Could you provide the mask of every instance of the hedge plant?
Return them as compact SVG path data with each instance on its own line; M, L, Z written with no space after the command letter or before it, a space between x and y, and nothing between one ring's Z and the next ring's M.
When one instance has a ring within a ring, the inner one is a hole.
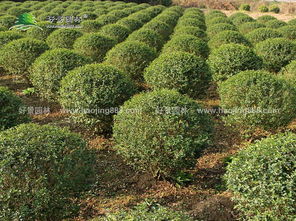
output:
M267 27L263 24L258 22L247 22L242 24L238 27L239 31L243 34L246 34L256 29L260 28L264 28Z
M295 104L296 100L296 89L291 86L288 82L278 78L270 73L265 71L245 71L233 76L221 84L219 89L219 93L221 101L221 107L228 110L233 110L233 112L226 116L224 119L228 124L249 130L256 128L261 128L267 130L272 130L286 125L296 117L296 108Z
M295 220L296 216L295 201L296 195L295 190L296 186L295 181L296 177L295 166L296 157L295 153L296 143L296 135L293 133L281 133L261 140L249 146L234 156L231 163L227 166L227 172L225 176L228 189L234 193L234 199L237 204L237 209L242 213L243 217L248 220Z
M17 17L10 15L3 15L5 16L0 16L0 25L5 27L8 28L12 27L15 23L15 22L17 19Z
M37 92L39 96L45 99L50 100L56 100L58 96L58 91L60 86L60 82L63 77L71 70L77 67L81 66L90 62L90 60L85 57L74 52L68 49L53 49L47 51L37 58L33 64L30 70L30 74L29 78Z
M100 29L99 33L115 39L118 42L120 42L123 41L130 33L132 31L124 26L116 24L110 24L105 26L104 26Z
M264 15L259 17L258 16L257 21L261 23L265 23L272 20L277 20L277 18L273 16L269 15Z
M211 38L215 35L221 32L226 31L237 31L237 30L236 26L230 24L224 23L219 23L221 24L216 24L207 28L207 32L208 36L212 37Z
M145 71L144 76L145 80L148 85L154 89L159 89L164 88L171 89L175 89L181 93L190 95L195 98L205 94L209 82L211 78L210 76L209 69L206 63L203 58L194 55L186 52L170 52L163 54L153 61Z
M22 34L14 31L1 31L0 34L0 49L6 44L14 40L15 40L25 37Z
M0 105L1 103L0 109L0 113L1 117L0 122L0 131L13 127L19 124L27 122L29 119L27 110L21 99L12 92L6 87L0 86Z
M65 76L61 82L60 95L59 101L64 109L73 110L73 118L76 122L80 122L94 126L101 132L110 131L112 120L112 115L114 115L120 106L133 95L136 91L135 87L130 78L126 77L123 73L114 67L103 64L89 64L71 71Z
M294 60L286 66L282 68L279 76L284 79L288 81L287 82L291 83L296 89L296 60Z
M37 27L32 27L26 31L26 36L32 38L39 40L45 41L48 36L56 29L52 28L46 27L52 24L49 22L40 22L36 24L39 26ZM43 29L40 29L41 28Z
M79 31L74 29L60 29L53 31L48 37L46 40L46 41L50 48L63 48L72 49L73 47L73 45L76 39L82 36L82 32Z
M128 29L132 31L134 31L140 28L143 24L143 23L139 21L132 18L127 17L127 18L120 19L117 23L119 25L125 26Z
M288 25L278 28L278 31L282 34L284 38L292 40L296 40L296 24L295 26L291 25Z
M192 26L187 26L183 27L181 26L177 26L174 30L174 36L177 35L190 35L200 38L206 39L207 35L205 31L199 28Z
M1 200L0 209L0 218L3 220L55 220L60 221L69 218L73 218L78 215L79 206L74 199L80 196L81 193L89 189L94 181L95 175L95 162L94 153L88 150L85 141L79 136L64 129L48 125L40 126L36 124L23 124L0 133L0 167L1 171L0 178L0 196Z
M156 51L152 48L143 43L135 41L127 41L113 47L107 54L105 59L105 63L109 64L119 69L136 81L142 81L143 77L142 73L145 67L147 67L152 60L156 57Z
M211 38L208 44L211 49L217 48L224 44L233 43L239 44L247 46L251 46L249 42L243 35L236 31L231 31L227 30L229 31L224 31L220 32Z
M282 38L275 38L273 39L268 39L264 41L257 44L255 48L256 53L262 58L264 63L264 67L268 70L273 72L277 72L283 67L293 60L295 60L296 58L296 44L289 40Z
M81 37L76 40L73 46L74 50L78 53L82 55L90 57L93 61L98 62L102 62L107 52L108 51L116 44L116 40L110 37L97 33L88 33L90 34L85 34Z
M287 23L283 21L279 20L272 20L265 23L265 24L267 28L271 28L275 29L280 28L287 25Z
M97 32L103 25L102 23L96 20L85 20L80 23L81 27L81 30L84 32L90 33L91 32Z
M1 49L0 58L0 66L4 68L7 71L12 74L22 75L26 77L28 73L28 69L37 57L47 50L48 50L48 45L43 42L38 40L26 38L14 40L7 44Z
M137 95L130 100L124 103L120 111L114 118L114 122L113 135L117 152L126 160L126 162L139 171L144 171L150 173L154 176L167 178L184 169L189 168L195 164L196 155L210 143L212 130L212 122L208 115L203 113L198 114L196 110L202 107L193 100L173 90L163 89Z
M265 40L273 38L279 38L284 36L278 31L273 29L267 28L259 28L252 31L247 34L246 33L246 38L254 45Z

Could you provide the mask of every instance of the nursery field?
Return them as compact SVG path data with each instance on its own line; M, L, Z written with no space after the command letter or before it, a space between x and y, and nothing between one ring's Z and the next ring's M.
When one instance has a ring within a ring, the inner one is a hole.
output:
M222 11L170 6L130 3L118 1L28 1L22 2L0 1L0 220L51 221L69 220L78 221L165 221L224 221L245 220L296 221L296 17L286 22L270 15L264 15L254 18L240 10L228 16Z

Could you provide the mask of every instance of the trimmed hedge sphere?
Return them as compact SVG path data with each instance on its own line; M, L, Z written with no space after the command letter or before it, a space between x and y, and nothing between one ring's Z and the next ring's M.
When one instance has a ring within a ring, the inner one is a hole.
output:
M102 62L107 52L108 51L116 44L116 40L107 36L102 35L98 33L89 33L91 34L86 34L76 40L73 46L75 51L80 54L86 56L90 57L93 61L98 62Z
M208 61L210 68L213 73L214 80L219 81L223 81L236 74L242 71L247 70L257 70L262 68L262 60L255 53L251 48L242 45L234 44L226 44L214 50L210 55Z
M250 17L250 16L242 12L237 12L233 14L228 17L231 21L232 20L242 17Z
M180 19L178 22L178 26L184 26L184 27L188 26L192 26L197 27L203 30L206 30L206 26L204 22L204 21L199 20L195 19L187 18L182 18L184 19Z
M139 29L143 24L143 23L137 20L127 17L127 18L122 19L117 22L118 26L119 25L125 26L128 29L132 31Z
M48 28L47 26L52 24L49 22L41 22L37 23L38 27L32 27L26 31L26 36L32 38L39 40L45 41L46 39L55 29L51 28ZM41 28L43 29L40 29Z
M206 63L203 58L194 55L189 53L183 52L173 52L169 53L165 53L153 61L150 65L145 71L144 76L146 83L154 89L165 88L178 90L180 93L187 94L195 98L205 94L209 82L211 78L210 76L209 69Z
M267 28L272 28L276 29L287 25L287 23L283 21L277 20L272 20L265 23L265 24Z
M267 130L277 129L278 127L285 126L296 116L296 89L291 86L290 84L285 81L280 79L268 72L262 71L245 71L233 76L221 84L219 89L219 93L221 100L221 107L228 110L240 110L245 112L234 112L224 118L224 119L228 124L236 126L240 128L253 129L258 127ZM251 108L255 112L248 112Z
M4 130L17 125L21 123L28 122L29 118L26 113L22 113L22 110L26 110L25 106L23 104L21 99L10 91L7 87L4 87L0 86L0 105L1 103L0 110L0 116L1 114L0 123L0 131Z
M296 135L292 133L281 133L261 140L236 154L227 168L227 172L225 176L228 189L234 193L234 199L237 203L237 207L242 213L247 220L295 220L296 216L296 211L295 202L296 194L295 190L296 186L295 181L296 177L295 166L296 157L295 153L296 145Z
M296 88L296 60L293 61L286 66L282 68L281 72L279 73L281 74L280 77L284 78L286 80L290 83Z
M48 125L42 126L35 124L23 124L0 133L0 168L1 172L0 177L0 194L1 202L0 206L1 218L5 220L55 220L60 221L70 217L74 217L78 215L79 205L74 203L73 198L80 196L82 192L88 190L95 179L95 173L94 166L95 162L94 153L87 149L86 142L79 136L64 129Z
M91 32L97 32L103 25L99 21L93 20L85 20L87 21L83 21L79 24L81 25L81 30L84 32L90 33Z
M246 36L246 38L254 45L265 40L273 38L279 38L284 36L278 31L273 29L267 28L259 28L249 32Z
M165 45L162 51L162 53L168 53L177 51L186 52L199 56L206 58L208 58L207 57L209 53L209 49L206 42L203 40L198 38L191 35L178 35L180 36L175 36L169 41Z
M291 25L296 25L296 19L293 19L289 21L288 24Z
M296 26L291 25L288 25L284 26L278 29L278 30L283 36L284 37L291 40L296 40Z
M132 33L132 35L131 33L127 39L129 41L138 41L146 44L151 47L155 48L156 50L160 50L164 43L164 41L161 35L154 31L149 29L143 28L139 30Z
M206 21L207 26L209 27L214 25L223 23L223 24L227 23L225 24L232 24L232 21L227 18L226 18L217 17L213 18L209 20Z
M220 24L216 24L212 26L208 27L207 32L208 36L212 37L211 38L215 35L223 31L237 31L237 29L234 25L222 23Z
M199 28L192 26L180 27L182 26L177 26L174 30L174 35L192 35L196 37L206 39L207 35L205 31Z
M58 91L60 86L60 82L63 77L71 70L75 68L83 65L91 61L85 57L78 54L68 49L53 49L47 51L37 58L33 64L30 70L30 77L29 75L30 80L37 91L40 97L49 100L56 100L58 96Z
M277 18L273 16L269 15L264 15L259 17L258 16L257 21L261 23L265 23L272 20L277 20Z
M20 75L27 76L28 70L28 69L37 57L38 57L49 48L48 47L44 42L38 40L25 38L20 39L14 40L2 47L0 55L0 66L4 68L7 71L12 74L16 74Z
M248 16L239 16L239 17L232 19L233 24L237 26L241 25L248 22L253 22L255 21L252 17Z
M22 14L30 12L30 9L28 9L20 7L13 7L9 8L6 12L8 14L14 16L18 16Z
M0 32L0 49L6 44L14 40L15 40L19 39L23 37L23 35L17 32L11 31L2 31L4 32Z
M125 39L130 33L132 31L124 26L116 24L110 24L105 26L104 26L100 29L99 33L100 33L109 37L116 39L117 42L121 42L121 41L125 40Z
M76 39L82 36L82 34L80 31L73 29L58 29L51 33L46 40L46 41L50 48L63 48L72 49L73 47L73 45Z
M156 32L162 36L162 37L166 39L170 34L171 33L173 28L165 23L160 21L154 21L156 20L152 21L144 25L143 28L148 29L150 29Z
M274 72L278 72L281 68L285 66L291 61L296 59L296 44L289 40L282 38L276 38L272 39L269 39L264 41L257 44L255 48L257 54L263 59L264 67L270 71Z
M241 24L238 28L239 30L242 34L246 34L256 29L261 28L265 28L266 26L264 24L256 22L249 22Z
M219 47L224 44L232 43L241 44L246 46L250 46L250 44L249 42L243 35L236 31L224 31L220 32L211 38L211 39L208 43L209 47L212 49L218 48Z
M162 177L170 177L184 169L194 166L196 157L207 145L211 141L212 126L212 122L208 115L203 113L197 113L196 109L203 108L193 100L173 90L163 89L137 95L130 100L124 103L119 113L114 118L113 136L115 141L117 152L131 165L138 170L148 172L155 176Z
M71 110L79 110L79 112L73 115L76 122L81 122L95 126L102 131L110 130L110 125L112 121L112 117L115 113L116 109L132 96L136 91L135 87L131 80L114 67L102 64L90 64L76 69L68 73L63 79L61 83L60 96L59 100L63 108Z
M136 81L142 81L143 77L143 73L144 68L148 66L151 61L156 57L156 53L154 49L150 47L143 43L134 41L127 41L117 45L108 52L105 59L106 63L118 68L119 69Z
M189 216L179 211L176 211L172 209L162 206L155 202L150 202L145 201L145 202L139 204L135 206L132 210L127 210L129 211L122 210L118 212L109 214L108 213L106 217L104 217L92 220L95 221L105 221L107 220L118 221L145 220L153 220L157 221L161 220L176 221L193 221L193 219Z
M15 22L17 19L17 17L9 15L3 15L5 16L0 16L0 25L5 27L8 28L12 27L15 23Z
M104 26L105 25L114 23L119 20L119 18L113 15L105 14L107 15L102 15L95 20L99 22Z
M267 6L266 5L262 5L258 7L258 10L261 12L268 12L269 10Z

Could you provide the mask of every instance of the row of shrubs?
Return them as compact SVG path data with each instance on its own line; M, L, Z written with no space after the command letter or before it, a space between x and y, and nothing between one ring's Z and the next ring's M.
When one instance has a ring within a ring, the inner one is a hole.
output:
M268 7L267 5L260 5L258 8L259 12L269 12L280 13L280 7L278 5L274 4L273 4ZM251 6L248 4L241 4L239 8L240 10L247 11L251 11Z

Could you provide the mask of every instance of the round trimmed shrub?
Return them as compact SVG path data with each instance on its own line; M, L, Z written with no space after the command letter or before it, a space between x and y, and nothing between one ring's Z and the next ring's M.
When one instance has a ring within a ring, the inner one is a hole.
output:
M164 41L161 35L154 31L149 29L143 28L139 30L134 32L128 36L127 40L130 41L138 41L146 44L151 47L155 48L157 51L160 50L164 43Z
M191 35L181 35L177 36L173 36L173 38L165 44L164 49L163 47L162 53L169 53L177 51L183 52L187 52L192 54L206 58L208 58L207 57L209 53L209 49L207 44L208 43L203 40L198 38Z
M48 46L44 42L33 39L23 38L21 39L13 40L7 44L1 49L0 58L0 66L10 73L15 74L22 75L26 77L28 72L28 69L37 57L39 57L44 51L48 50Z
M233 20L240 17L248 17L250 16L242 12L237 12L233 14L228 17L230 20Z
M157 20L165 23L169 25L170 26L175 26L179 18L179 14L178 13L170 12L171 13L166 12L168 13L163 13L158 16L157 15Z
M73 29L60 29L53 31L48 37L46 40L46 41L50 48L63 48L72 49L73 47L73 45L76 39L82 36L82 34L80 31Z
M130 33L132 31L124 26L116 24L110 24L105 26L104 26L100 29L99 33L115 39L117 42L121 42L121 41L125 40L125 39Z
M170 35L173 30L173 28L165 23L164 22L153 20L155 21L152 21L144 25L143 28L148 29L150 29L156 32L162 36L162 37L166 39Z
M113 15L120 19L125 17L129 15L123 10L113 10L115 11L111 11L107 14L109 15Z
M260 7L259 5L259 9L258 7L259 11L265 13L263 12L268 12L269 10L267 6L265 5L261 5Z
M19 7L15 6L17 7L12 7L8 9L6 13L9 15L15 16L17 17L21 15L22 14L30 12L30 9Z
M108 213L106 217L95 219L97 221L103 221L107 220L120 221L143 220L164 220L185 221L193 221L193 219L189 216L179 211L175 211L175 210L164 207L155 202L149 202L145 202L137 205L131 210L126 211L124 210L115 213L109 214Z
M145 71L144 76L145 80L148 85L154 89L166 88L169 89L175 89L183 94L187 94L195 98L205 94L208 84L211 79L208 66L203 58L194 55L186 52L173 52L169 53L165 53L163 54L153 61Z
M226 14L219 10L213 10L209 11L206 15L206 19L209 19L214 17L217 16L227 17Z
M97 8L99 9L96 9L92 12L94 13L98 16L96 17L99 17L105 14L107 14L108 11L106 9L102 8Z
M246 38L254 45L256 45L258 43L268 39L284 37L283 36L279 31L273 29L267 28L259 28L252 31L247 34L246 33Z
M184 19L180 19L178 22L178 26L192 26L197 27L203 30L206 30L206 26L204 22L203 21L189 18L182 18Z
M148 13L146 13L144 12L140 11L136 13L129 16L129 17L138 21L139 21L144 24L145 23L149 22L152 16Z
M257 44L255 48L256 52L263 60L264 65L266 69L272 72L277 72L283 67L287 65L291 61L296 59L296 43L295 45L292 41L282 38L276 38L274 39L269 39L264 41Z
M248 4L241 4L239 8L241 10L246 11L250 11L251 9L250 5Z
M31 68L29 77L34 87L37 91L40 97L49 100L56 100L58 96L58 91L60 86L60 82L63 77L71 70L77 67L81 66L90 62L90 60L85 57L78 54L68 49L62 49L58 49L48 50L36 59Z
M272 20L265 23L265 24L267 28L272 28L276 29L287 25L287 23L283 21L277 20Z
M110 125L112 122L112 116L118 108L136 92L135 86L130 79L117 69L111 66L100 64L89 64L69 72L61 81L60 96L59 100L63 108L70 110L78 110L78 112L73 114L75 121L97 126L98 129L103 131L110 130Z
M118 68L119 69L136 81L141 81L143 78L143 71L156 56L155 50L144 43L139 42L135 41L127 41L113 47L107 54L105 60L106 63Z
M283 36L284 37L287 39L294 40L296 40L296 26L291 25L287 25L285 26L284 26L278 29L278 30Z
M36 124L23 124L0 133L0 167L1 171L0 178L0 195L1 201L0 208L2 220L13 220L17 219L28 220L55 220L59 221L70 217L74 217L78 215L79 205L74 203L73 198L79 197L82 192L90 189L91 185L95 180L95 170L94 168L95 160L93 151L88 150L86 143L80 136L65 129L48 125L40 126Z
M237 28L233 25L225 23L222 23L218 24L208 27L207 32L208 36L212 37L217 34L223 31L237 31Z
M233 24L237 26L238 26L245 23L249 22L253 22L255 21L252 17L248 16L239 16L233 19L232 20Z
M181 26L177 26L174 30L174 36L177 35L190 35L200 38L206 39L207 36L204 30L201 29L193 26L184 26L186 27Z
M280 12L280 9L278 5L271 5L269 9L270 12L273 12L277 14Z
M209 20L208 19L206 23L208 27L210 27L217 24L222 24L220 23L225 24L232 24L232 21L227 18L221 17L223 18L219 17L214 17L216 18L213 18Z
M14 40L19 39L23 37L23 35L17 32L11 31L4 31L0 32L0 49L6 44Z
M223 31L221 32L220 32L211 38L211 39L208 43L209 47L212 49L217 48L224 44L232 43L241 44L246 46L250 46L250 44L249 42L243 35L236 31Z
M141 22L131 18L127 17L128 18L124 18L118 21L117 24L120 25L124 26L128 29L132 31L139 29L143 24L142 22L141 24Z
M248 220L295 220L296 216L295 201L296 195L295 190L296 186L295 181L296 177L295 166L296 157L295 153L296 143L296 135L292 133L281 133L258 141L254 144L249 145L247 148L241 151L233 157L232 162L228 165L225 177L228 189L234 193L234 199L237 203L237 207L241 212L244 218Z
M119 19L119 18L113 15L105 14L107 15L102 15L95 20L99 22L104 26L105 25L106 25L114 23L118 21Z
M40 22L36 24L41 28L43 29L41 29L37 27L32 27L26 31L26 36L32 38L39 40L45 41L46 39L55 29L47 27L48 26L52 24L49 22Z
M221 108L229 110L234 110L233 112L223 119L229 124L241 128L249 129L260 128L267 130L277 129L278 127L285 126L296 116L296 89L291 86L290 84L285 81L280 79L268 72L262 71L245 71L233 76L221 84L219 89L219 93L221 101Z
M243 34L246 34L256 29L261 28L265 28L266 26L264 24L256 22L247 22L242 24L238 27L239 31Z
M296 25L296 19L293 19L289 21L288 24L291 25ZM1 18L1 17L0 16L0 18Z
M63 14L64 18L66 16L77 16L81 13L80 12L79 10L68 9L67 7L67 9Z
M103 25L99 21L95 20L85 20L87 21L83 21L79 24L81 25L81 30L84 32L90 33L91 32L97 32Z
M124 103L120 111L114 118L113 136L116 144L115 148L120 155L132 166L136 169L141 171L145 171L159 177L170 177L184 169L194 166L196 159L196 155L200 153L207 145L211 141L212 122L208 115L203 113L197 113L197 109L203 108L193 100L186 96L180 94L173 90L163 89L137 95L130 100ZM177 109L173 112L167 108L175 108Z
M9 15L3 15L5 16L0 16L0 25L5 27L8 28L12 27L15 23L15 22L17 19L17 17Z
M80 16L84 21L89 20L96 20L94 19L98 18L97 14L92 12L87 12L83 11L85 12L81 12L77 15Z
M258 16L257 21L261 23L265 23L272 20L277 20L277 18L273 16L269 15L264 15L259 17Z
M236 74L242 71L247 70L257 70L262 68L262 60L255 53L251 48L242 45L234 44L226 44L212 51L209 57L208 62L213 73L214 80L219 81L223 81Z
M100 33L89 33L91 34L86 34L76 40L73 46L75 51L80 54L86 56L90 57L94 62L102 62L107 52L108 51L116 44L116 40L107 36L99 34Z
M280 74L281 74L280 77L286 80L290 83L296 88L296 60L293 61L286 66L282 68Z
M0 116L1 114L0 123L0 131L13 127L19 124L27 122L29 118L26 112L25 113L26 108L23 103L21 99L12 92L6 87L4 87L0 86L0 104L1 102L0 111ZM23 110L24 112L21 111Z

